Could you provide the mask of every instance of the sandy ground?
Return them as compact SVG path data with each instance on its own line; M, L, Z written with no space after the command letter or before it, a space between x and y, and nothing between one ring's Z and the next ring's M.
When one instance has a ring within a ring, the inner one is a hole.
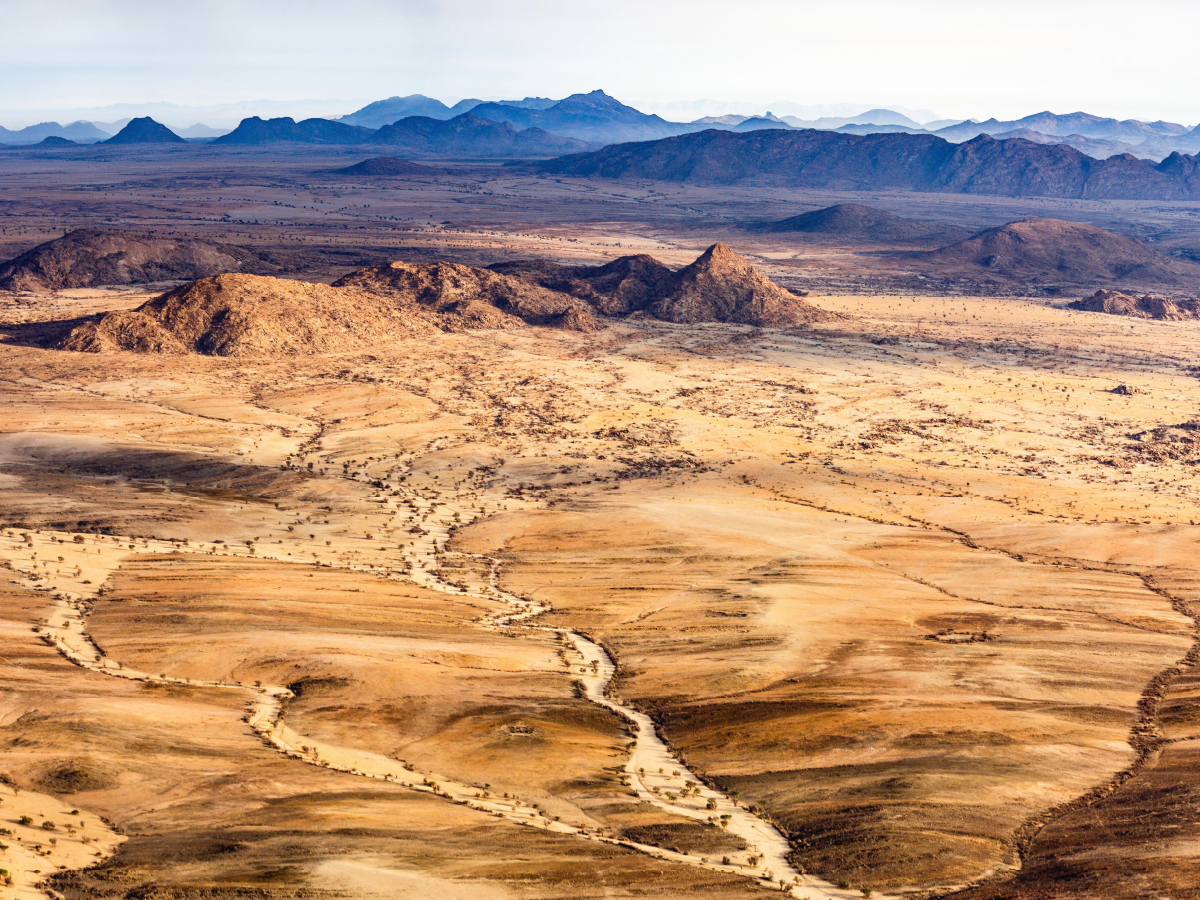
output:
M1018 300L824 296L820 303L858 316L851 326L784 333L733 327L619 326L589 337L538 330L452 335L344 358L246 361L79 355L5 344L4 434L0 436L0 535L18 603L44 631L6 630L8 647L62 646L79 663L135 675L135 684L67 663L39 688L23 680L5 722L23 722L9 771L23 791L40 790L63 751L97 769L68 800L88 816L104 815L131 835L93 880L52 882L68 892L114 885L264 885L277 893L318 886L349 896L468 890L475 896L739 894L765 887L736 873L765 840L747 827L768 822L791 842L790 865L816 876L797 896L944 891L991 878L980 897L1036 870L1041 845L1063 857L1081 796L1100 810L1139 789L1195 739L1196 553L1195 324L1115 321ZM172 772L171 803L195 803L208 775L151 740L110 744L97 723L107 716L129 728L172 726L196 742L219 733L222 779L246 769L244 796L197 807L186 825L157 804L141 755ZM356 858L346 859L312 785L357 780L424 804L403 844L378 851L374 799L337 801L365 817ZM1112 888L1186 895L1196 858L1186 841L1126 840L1115 823L1088 836L1090 859L1144 859L1150 880ZM288 794L307 835L275 865L248 849L176 860L173 841L218 842L216 828L273 829L266 783ZM580 848L579 871L620 872L569 892L528 877L557 870L560 841ZM471 867L448 863L438 809L469 822ZM112 697L86 706L87 727L72 726L77 679L101 679ZM506 592L546 610L526 629ZM628 706L637 730L587 697ZM728 810L746 829L708 823ZM544 826L515 828L496 812Z

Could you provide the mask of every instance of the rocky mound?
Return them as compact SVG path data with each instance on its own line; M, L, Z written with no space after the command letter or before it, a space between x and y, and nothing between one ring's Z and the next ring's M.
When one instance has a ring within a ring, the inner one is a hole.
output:
M707 249L695 262L676 273L652 257L644 254L621 257L603 266L565 266L539 261L521 261L492 265L493 270L585 301L603 315L617 317L638 314L679 323L730 322L760 326L781 326L842 319L839 314L827 313L802 300L800 296L774 284L726 245L719 243Z
M345 352L418 335L475 328L514 328L528 323L588 332L604 326L581 300L482 269L447 263L416 265L395 263L354 272L330 286L255 275L227 274L201 279L156 297L135 310L112 312L74 328L60 345L61 349L90 352L117 350L164 353L196 352L208 355L240 357Z
M641 254L621 257L603 266L563 266L540 261L521 261L492 265L492 270L556 291L568 294L585 301L605 316L622 316L644 310L669 292L676 277L671 269L649 255Z
M385 340L434 331L432 324L401 315L372 295L321 285L253 275L227 274L199 280L163 294L135 310L114 312L75 328L61 345L62 349L93 352L112 350L167 353L197 352L208 355L231 356L291 355L355 350Z
M695 262L676 273L666 296L649 306L647 312L657 318L676 323L727 322L759 326L776 327L842 319L841 315L821 310L772 282L724 244L718 242L706 250Z
M150 117L133 118L119 133L102 143L107 144L186 143L184 139Z
M264 274L275 269L253 253L238 247L204 241L87 229L70 233L61 238L40 245L0 266L0 290L44 292L63 289L197 279L225 272L245 272Z
M396 262L354 272L335 282L334 287L352 289L387 298L407 308L438 316L440 328L503 328L524 323L556 326L573 330L592 331L603 327L590 308L575 297L488 270L450 263L419 265Z
M363 161L347 167L335 170L339 174L358 176L388 177L417 175L430 173L430 168L409 161L392 157L378 157Z
M1136 296L1115 291L1099 290L1090 297L1079 300L1067 305L1071 309L1137 318L1176 321L1200 318L1200 300L1195 299L1175 300L1150 295Z
M1086 282L1105 281L1133 282L1143 284L1200 285L1200 265L1160 254L1141 243L1092 226L1052 219L1029 219L986 230L962 242L914 257L927 269L943 274L963 274L975 276L986 273L1005 279L1041 284L1050 281Z
M866 243L903 243L937 238L950 239L956 230L941 224L910 219L864 205L847 203L808 212L778 221L754 226L753 230L775 233L796 233ZM965 236L966 232L958 232Z
M728 322L761 326L785 326L845 318L816 308L772 282L723 244L715 244L691 265L675 273L648 255L623 257L604 266L570 267L530 262L504 264L491 271L450 263L419 264L396 262L353 272L329 286L254 275L228 274L204 278L161 295L134 310L111 312L74 328L59 345L61 349L91 352L114 350L167 353L195 352L220 356L288 355L350 351L415 335L478 328L503 329L532 324L588 332L604 328L603 316L649 316L677 323Z

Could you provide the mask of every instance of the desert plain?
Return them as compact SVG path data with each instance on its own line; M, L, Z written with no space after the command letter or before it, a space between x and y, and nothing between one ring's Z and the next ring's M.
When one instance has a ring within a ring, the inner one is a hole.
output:
M227 355L58 349L70 331L99 313L136 308L170 285L0 294L0 641L4 896L85 898L384 897L414 898L707 897L1200 897L1200 518L1199 321L1155 321L1067 309L1064 302L1102 286L935 281L909 271L903 249L808 243L744 226L847 199L934 218L966 231L1032 215L1078 215L1102 226L1133 217L1191 241L1194 205L826 194L555 179L501 166L445 166L424 176L351 182L331 172L354 158L229 153L217 163L186 148L64 157L30 151L4 162L2 239L6 258L81 225L202 236L257 249L288 278L328 283L353 270L394 260L603 262L636 251L678 268L719 240L835 318L790 328L626 318L596 330L466 328L404 337L338 353Z

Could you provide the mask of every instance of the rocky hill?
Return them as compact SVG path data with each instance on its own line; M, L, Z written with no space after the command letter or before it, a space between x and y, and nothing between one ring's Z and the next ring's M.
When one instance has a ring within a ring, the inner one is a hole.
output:
M1194 298L1177 300L1149 295L1137 296L1116 291L1100 290L1091 296L1069 304L1068 308L1136 318L1174 321L1200 319L1200 301Z
M767 184L834 190L895 190L1028 197L1183 200L1200 199L1200 178L1196 174L1195 157L1174 154L1156 165L1128 155L1096 160L1065 144L1040 145L1024 140L997 141L985 135L957 145L931 135L896 133L857 135L826 131L764 129L745 133L711 130L653 141L615 145L538 164L538 169L548 174L708 184L731 184L749 180Z
M633 315L680 323L727 322L769 327L781 327L823 321L835 321L844 317L818 309L797 295L771 282L749 262L720 242L708 248L694 263L676 272L648 255L625 256L603 266L563 266L537 261L520 261L494 265L492 269L584 300L603 315L617 317Z
M418 265L395 262L354 272L335 282L333 287L351 289L385 298L406 309L438 317L432 321L444 329L513 327L522 323L557 326L585 332L603 327L589 307L573 296L544 288L488 270L450 263Z
M602 329L607 322L633 315L680 323L721 322L777 327L843 319L840 315L824 312L774 284L724 244L715 244L690 266L675 273L647 255L626 257L603 266L567 267L533 262L498 266L513 274L444 262L418 265L399 262L358 270L329 286L261 276L227 274L201 279L157 297L135 310L111 312L75 327L59 345L61 349L91 352L118 350L169 353L193 352L221 356L292 355L358 350L381 342L441 331L514 328L530 324L587 332Z
M405 160L392 157L375 157L353 165L335 170L337 173L354 176L392 177L428 174L432 171L429 167Z
M1052 219L1029 219L986 230L968 239L941 249L914 255L918 269L944 276L990 277L1036 285L1059 282L1074 283L1112 282L1145 285L1175 285L1200 286L1200 264L1159 254L1142 243L1092 226Z
M112 312L74 329L62 343L61 349L92 352L111 350L168 353L194 352L217 356L267 356L350 351L382 341L434 331L433 326L419 318L398 316L372 295L315 284L251 275L228 274L202 279L163 294L135 310Z
M621 257L602 266L566 266L531 260L497 264L489 267L495 271L582 299L604 315L618 317L645 310L653 303L667 295L673 285L674 271L649 255L641 254Z
M225 272L265 273L275 271L274 267L256 255L242 248L199 240L87 229L69 233L61 238L42 244L0 266L0 290L44 292L63 289L197 279Z
M186 141L162 124L147 116L133 119L119 132L111 138L102 142L107 145L186 143Z
M774 222L756 223L750 230L772 233L801 234L815 238L850 241L854 243L895 244L935 240L949 241L965 237L968 233L943 224L905 218L885 211L859 204L847 203L816 210Z
M163 294L135 310L112 312L74 328L60 345L61 349L91 352L118 350L167 353L191 352L219 356L299 355L353 350L418 335L477 328L502 329L538 324L588 332L603 326L586 304L568 295L549 291L487 270L446 263L419 265L396 263L355 272L331 286L270 277L230 274L201 279Z
M647 311L656 318L678 323L721 322L776 327L842 319L840 315L821 310L792 293L776 285L759 272L746 260L720 242L706 250L695 262L676 273L666 295L649 306Z

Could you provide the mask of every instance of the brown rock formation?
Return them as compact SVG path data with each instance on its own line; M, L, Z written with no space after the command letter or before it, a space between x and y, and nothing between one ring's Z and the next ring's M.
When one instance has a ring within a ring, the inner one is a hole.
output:
M966 240L935 251L919 254L915 257L924 270L942 275L960 274L975 277L985 274L1000 279L1036 283L1051 281L1081 282L1110 281L1143 284L1200 284L1200 264L1165 256L1137 241L1091 226L1061 220L1037 218L1014 222L984 231Z
M603 327L585 304L573 297L491 271L450 263L419 265L395 262L352 273L335 282L334 286L355 289L391 299L403 305L438 314L443 328L473 327L496 328L522 324L554 325L588 331Z
M676 323L727 322L760 326L777 327L841 319L840 315L821 310L771 282L748 262L722 243L717 243L707 249L695 262L676 273L669 293L649 307L647 312L657 318Z
M227 272L269 273L276 270L253 253L242 248L206 241L88 229L73 232L38 246L0 266L0 290L44 292L63 289L197 279Z
M1178 301L1146 294L1140 297L1116 291L1099 290L1090 297L1079 300L1069 304L1069 308L1084 311L1090 311L1137 318L1163 320L1187 320L1200 318L1200 302L1194 299Z

